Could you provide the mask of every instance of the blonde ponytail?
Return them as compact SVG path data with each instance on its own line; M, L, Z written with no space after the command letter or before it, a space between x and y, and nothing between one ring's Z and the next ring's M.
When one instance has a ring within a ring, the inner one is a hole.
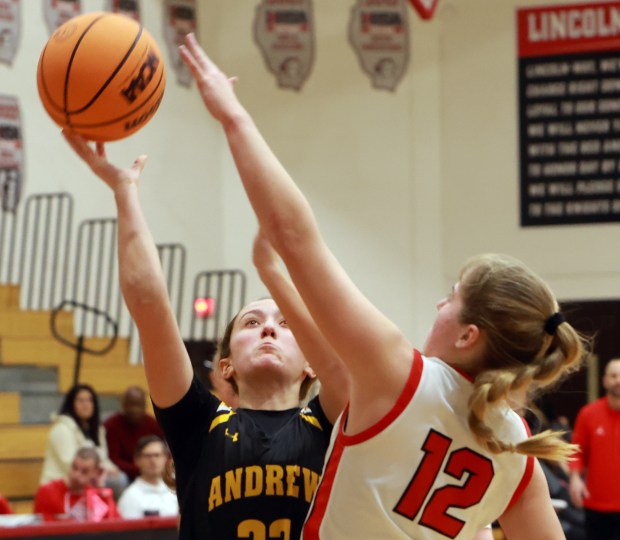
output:
M568 443L556 432L546 431L517 444L508 443L499 439L487 423L487 417L490 409L506 403L524 405L527 398L535 391L548 387L579 367L584 355L585 341L558 311L557 302L546 284L521 263L509 257L498 255L486 255L468 261L461 273L460 288L463 298L462 323L476 324L484 334L486 343L485 368L476 377L470 401L469 427L482 445L492 453L513 452L558 461L566 461L578 448Z

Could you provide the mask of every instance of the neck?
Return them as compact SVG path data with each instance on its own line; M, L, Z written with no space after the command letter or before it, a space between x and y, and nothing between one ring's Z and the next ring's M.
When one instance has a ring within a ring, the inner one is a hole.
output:
M620 397L616 397L610 394L607 394L607 397L608 403L611 409L618 411L620 411Z
M86 488L77 488L70 486L72 485L67 484L68 492L72 495L76 496L83 495L84 493Z
M160 478L159 476L148 476L141 475L140 478L147 483L155 486L159 484Z
M239 407L256 410L285 410L297 407L299 406L299 389L296 385L288 388L271 389L263 388L256 390L252 388L247 388L239 387Z

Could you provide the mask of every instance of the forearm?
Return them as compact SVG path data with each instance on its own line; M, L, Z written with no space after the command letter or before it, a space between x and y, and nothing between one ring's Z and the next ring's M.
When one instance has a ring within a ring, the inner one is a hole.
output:
M119 274L122 292L129 311L138 328L143 352L145 371L151 395L155 403L162 407L171 405L180 399L188 389L193 375L193 371L182 340L172 309L157 249L139 204L137 185L133 184L125 184L115 188L115 196L118 214L118 242Z
M118 220L118 243L119 275L122 292L128 307L134 320L139 319L144 309L153 309L149 305L168 302L168 298L165 281L156 247L139 204L138 188L136 184L123 184L117 188L114 194L117 206Z

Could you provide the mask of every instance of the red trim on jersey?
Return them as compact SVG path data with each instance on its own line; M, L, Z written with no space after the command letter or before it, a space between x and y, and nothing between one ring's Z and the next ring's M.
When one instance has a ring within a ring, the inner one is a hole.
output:
M341 436L343 432L339 429L332 451L328 457L322 477L314 498L311 509L303 529L303 536L304 540L315 540L319 539L319 530L325 514L336 474L344 449L344 447ZM344 421L344 413L342 419Z
M453 369L467 380L472 383L475 381L475 377L472 375L459 368L454 366L449 366Z
M516 503L523 493L528 485L532 477L534 469L534 458L531 456L527 456L526 467L523 476L512 497L507 507L507 509L511 508L514 503ZM531 435L531 431L527 422L525 418L521 418L525 427L528 437L532 436Z
M345 447L362 442L379 433L398 417L411 400L419 384L423 368L423 361L420 352L414 349L414 355L411 370L405 387L392 408L385 416L372 426L356 435L349 436L344 433L343 428L348 416L348 404L346 407L339 422L337 435L331 452L327 458L321 481L316 491L313 503L303 529L303 540L319 540L319 530L325 514L339 464L343 454Z
M347 446L361 443L375 436L386 428L402 413L413 397L416 391L420 381L423 369L423 362L421 354L418 350L414 349L414 356L410 373L408 379L404 388L391 410L382 418L373 425L359 433L352 435L345 434L343 430L348 416L348 406L345 410L340 425L340 430L338 435L342 437L342 445Z

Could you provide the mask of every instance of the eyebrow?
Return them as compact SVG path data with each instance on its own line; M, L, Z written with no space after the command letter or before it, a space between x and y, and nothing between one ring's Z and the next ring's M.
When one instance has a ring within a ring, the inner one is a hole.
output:
M258 309L253 309L251 310L246 312L241 315L240 318L241 319L245 318L247 316L252 316L250 315L259 316L264 315L264 313L262 310Z
M254 308L240 315L239 319L241 320L250 315L257 316L267 317L270 314L265 310L258 308ZM275 311L275 318L280 317L284 318L284 317L280 310Z

